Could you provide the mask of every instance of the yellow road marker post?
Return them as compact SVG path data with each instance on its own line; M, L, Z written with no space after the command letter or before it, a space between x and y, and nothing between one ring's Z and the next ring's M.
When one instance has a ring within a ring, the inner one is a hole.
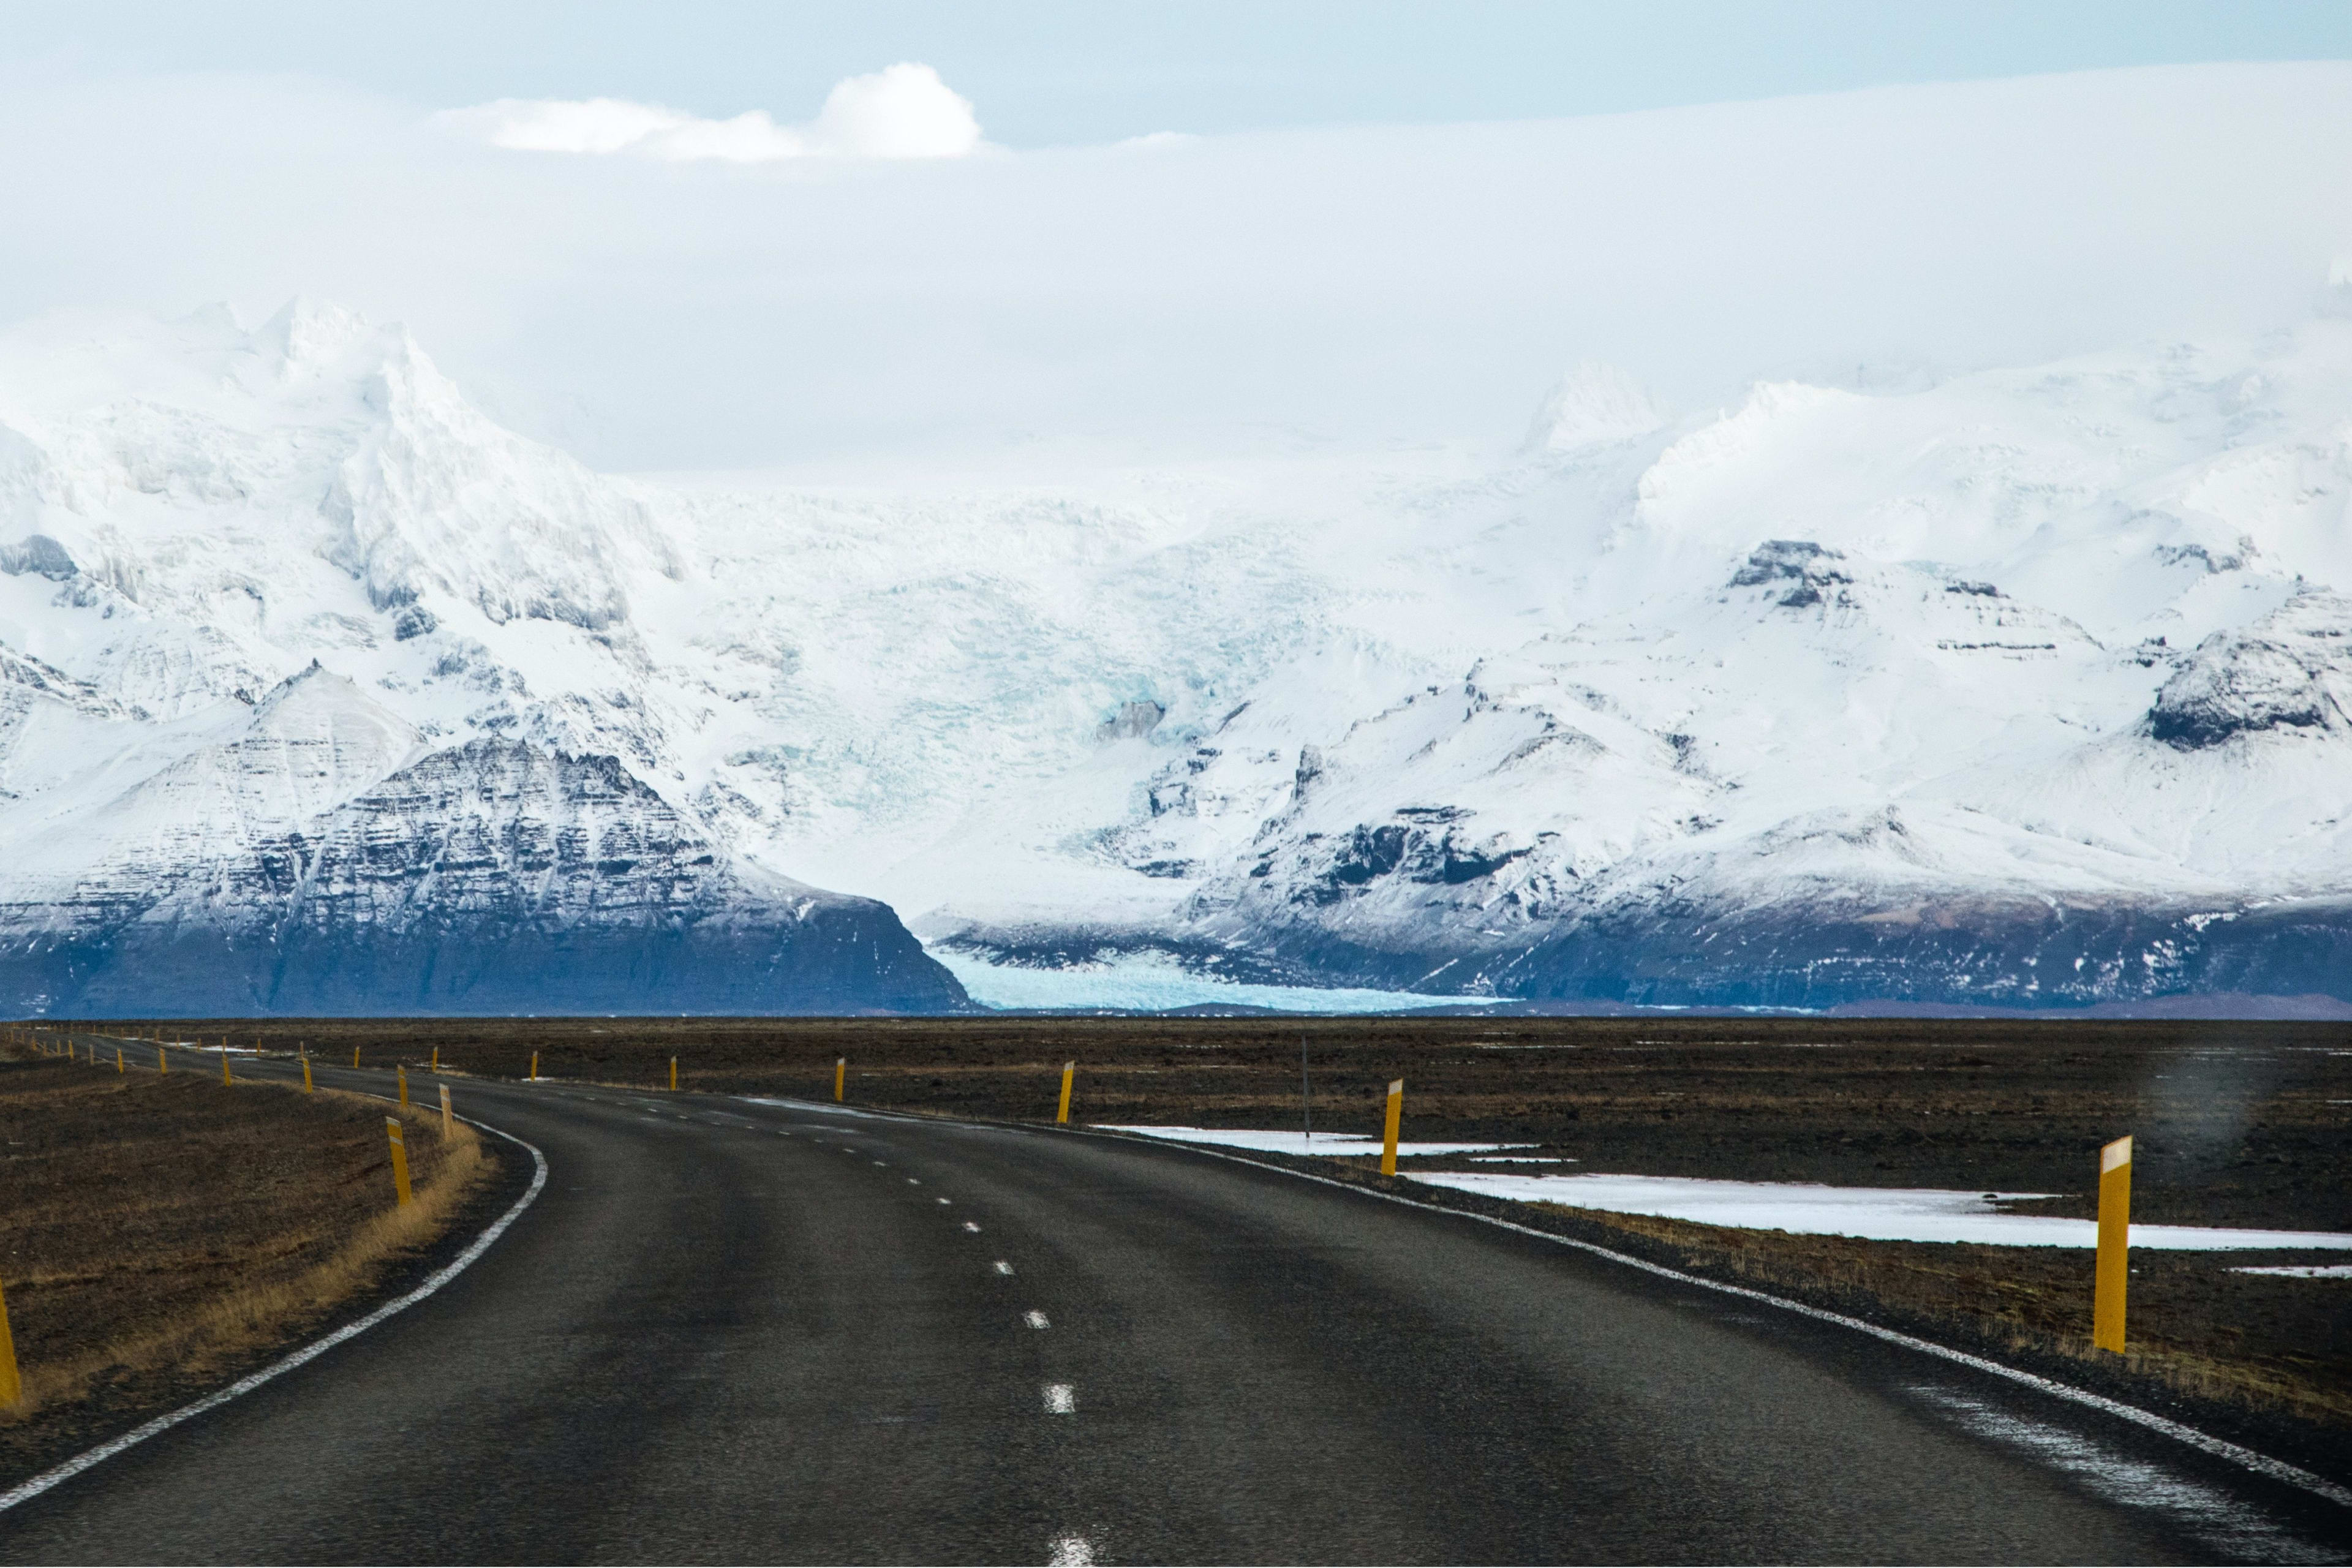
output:
M166 1050L159 1045L158 1049L158 1067L159 1074L166 1074L168 1070L168 1056Z
M233 1084L227 1049L225 1043L220 1054L222 1079L225 1085Z
M303 1088L306 1094L314 1093L311 1066L310 1059L305 1056L301 1062L303 1076Z
M669 1089L674 1092L678 1089L678 1073L677 1059L674 1055L669 1060Z
M125 1060L123 1048L118 1046L118 1075L127 1074L127 1064Z
M835 1089L835 1097L837 1103L843 1101L845 1094L845 1058L837 1058Z
M352 1055L352 1061L353 1068L357 1069L361 1064L361 1049L355 1047Z
M530 1058L530 1081L537 1081L539 1078L539 1053L534 1051Z
M2125 1348L2126 1300L2128 1272L2128 1221L2132 1141L2127 1135L2101 1147L2099 1158L2099 1190L2093 1342L2095 1347L2121 1353Z
M442 1116L442 1131L445 1142L454 1136L454 1119L450 1090L446 1083L439 1085L439 1095Z
M7 1317L4 1292L0 1292L0 1409L13 1406L19 1401L22 1392L21 1381Z
M399 1206L408 1206L413 1201L402 1123L397 1118L387 1117L386 1121L394 1184Z
M430 1067L429 1070L437 1076L438 1070L438 1049L436 1045L432 1050Z
M1066 1063L1061 1083L1057 1118L1057 1124L1065 1124L1068 1122L1075 1072L1075 1061Z
M408 1107L410 1102L404 1066L396 1066L396 1076L398 1089L398 1102L404 1109Z
M1392 1176L1396 1173L1396 1163L1404 1083L1401 1079L1391 1081L1388 1089L1381 1173Z

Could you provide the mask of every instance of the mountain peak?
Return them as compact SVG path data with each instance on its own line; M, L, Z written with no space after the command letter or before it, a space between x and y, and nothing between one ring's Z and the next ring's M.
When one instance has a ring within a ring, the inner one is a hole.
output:
M1661 428L1667 421L1665 414L1630 374L1612 364L1589 360L1577 365L1551 387L1520 446L1523 455L1535 458L1554 457L1588 447L1637 438Z
M251 349L272 358L279 378L289 382L306 376L320 376L337 367L357 349L388 334L355 311L332 302L298 295L247 336ZM405 334L395 327L388 331L404 341Z

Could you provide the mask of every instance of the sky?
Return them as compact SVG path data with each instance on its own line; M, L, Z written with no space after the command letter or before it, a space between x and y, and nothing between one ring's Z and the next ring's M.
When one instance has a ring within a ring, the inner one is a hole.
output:
M1654 0L1397 3L1393 0L1244 0L1109 6L1092 0L977 5L962 0L833 3L412 0L399 6L323 5L312 0L190 5L180 0L5 0L0 60L94 72L220 71L310 74L444 108L502 98L625 98L717 116L756 108L795 118L841 79L904 60L925 62L983 108L990 139L1013 148L1089 144L1165 131L1209 134L1313 126L1411 124L1554 118L1900 85L2148 65L2352 58L2352 6L2336 0Z
M1017 460L1046 473L1079 450L1131 459L1463 442L1507 454L1553 378L1584 359L1619 363L1672 409L1732 398L1759 376L1880 387L2147 339L2265 331L2298 318L2352 236L2352 7L2338 4L1738 5L217 5L0 0L0 322L70 309L179 314L224 300L251 321L304 293L402 323L499 418L612 469L786 469L865 478Z

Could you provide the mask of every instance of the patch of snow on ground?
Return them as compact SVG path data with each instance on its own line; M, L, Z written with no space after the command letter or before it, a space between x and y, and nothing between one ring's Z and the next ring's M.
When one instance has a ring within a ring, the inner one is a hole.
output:
M2236 1268L2230 1271L2238 1273L2305 1279L2352 1279L2352 1264L2335 1265L2303 1265Z
M967 954L934 947L929 953L953 973L974 1001L990 1007L1007 1009L1108 1008L1151 1012L1216 1003L1318 1014L1370 1014L1442 1005L1481 1005L1483 999L1374 989L1266 985L1227 982L1194 975L1164 960L1141 956L1098 964L1051 970L993 964Z
M1894 1241L2091 1247L2096 1245L2095 1221L2001 1214L1991 1200L2032 1198L2049 1194L1978 1193L1925 1189L1843 1188L1805 1184L1773 1184L1615 1174L1531 1175L1484 1173L1416 1173L1412 1180L1495 1197L1664 1217L1710 1225ZM2133 1225L2131 1246L2165 1250L2352 1249L2352 1234Z
M1101 1130L1133 1133L1202 1145L1289 1153L1309 1152L1319 1156L1348 1157L1381 1153L1383 1142L1379 1136L1315 1132L1309 1144L1298 1130L1206 1129L1179 1126L1097 1124ZM1398 1152L1402 1158L1485 1152L1512 1146L1493 1142L1400 1142Z

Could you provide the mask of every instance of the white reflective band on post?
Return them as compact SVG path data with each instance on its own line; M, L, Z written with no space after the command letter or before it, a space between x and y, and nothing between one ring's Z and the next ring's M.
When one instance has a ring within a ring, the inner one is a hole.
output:
M2132 1137L2126 1136L2101 1147L2099 1170L2102 1174L2130 1163L2132 1152Z

